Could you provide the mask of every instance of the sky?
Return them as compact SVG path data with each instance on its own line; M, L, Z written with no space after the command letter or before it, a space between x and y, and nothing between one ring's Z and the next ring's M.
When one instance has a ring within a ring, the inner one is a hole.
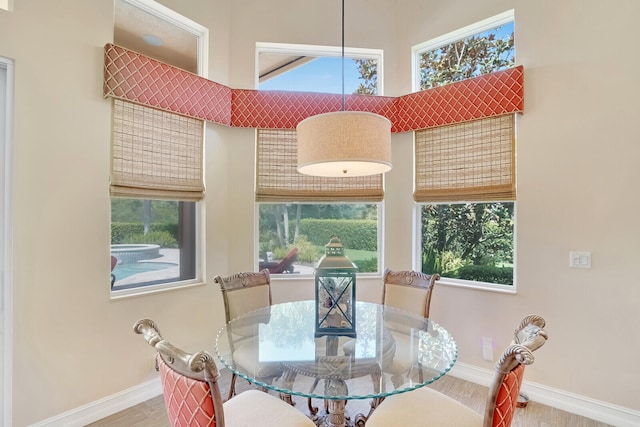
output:
M279 75L259 85L259 90L279 90L320 92L342 94L342 57L321 57L314 60L285 73ZM354 93L360 84L360 75L355 60L346 57L344 61L345 69L344 74L345 82L344 93L349 94ZM498 31L490 30L480 34L483 35L494 31L499 38L507 37L515 29L512 22L498 27Z
M320 92L342 94L342 81L341 77L342 71L341 63L342 57L321 57L260 84L259 90L279 90ZM345 93L348 94L355 92L359 85L359 73L355 61L349 58L345 58Z

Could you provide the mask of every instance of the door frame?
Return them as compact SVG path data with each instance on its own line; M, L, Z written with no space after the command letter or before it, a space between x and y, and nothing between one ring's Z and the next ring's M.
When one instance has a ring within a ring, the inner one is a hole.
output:
M13 240L12 227L12 157L14 78L14 61L0 56L0 171L0 175L5 179L0 179L0 234L0 352L2 356L0 360L0 413L3 413L0 424L8 426L12 424L12 413L13 321L13 255L12 244Z

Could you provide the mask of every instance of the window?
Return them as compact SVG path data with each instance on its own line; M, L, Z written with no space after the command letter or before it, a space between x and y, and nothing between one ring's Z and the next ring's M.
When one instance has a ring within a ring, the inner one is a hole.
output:
M296 130L259 129L257 133L256 198L258 205L258 269L278 265L288 268L282 271L271 268L279 274L314 274L314 264L324 255L324 247L333 235L338 235L344 247L346 256L357 265L359 274L380 273L381 257L378 250L381 246L381 203L384 193L382 176L347 178L320 178L299 174L296 169ZM260 90L282 90L342 93L342 69L340 48L288 45L258 44L259 65L256 80ZM381 94L380 83L382 52L377 50L365 50L345 49L345 93ZM297 251L292 267L286 266L282 263L295 247Z
M0 9L3 9L9 11L10 9L10 0L0 0Z
M340 203L328 204L296 203L259 203L259 269L270 267L271 271L276 271L273 267L279 266L293 248L297 248L296 258L291 267L277 272L283 274L292 273L313 275L315 265L325 253L325 245L329 242L332 235L338 235L345 249L345 254L358 268L358 273L379 273L378 256L379 204Z
M111 175L111 254L118 260L112 272L112 290L116 291L147 286L196 279L196 202L202 198L204 190L203 179L203 121L157 110L114 98L113 109Z
M426 204L420 207L421 216L422 256L421 264L423 272L436 273L447 278L507 285L513 285L514 202L492 202L488 203Z
M111 254L119 260L112 273L116 278L112 290L121 290L168 283L191 280L196 278L195 251L196 247L195 230L195 202L181 202L173 200L121 199L113 198L111 205L111 243Z
M198 237L200 202L204 193L203 169L204 125L202 121L132 103L114 98L113 105L111 176L111 256L116 258L116 265L112 266L111 289L114 297L196 283L200 277L198 269L200 258ZM208 30L194 22L155 2L147 0L117 0L115 4L114 43L200 75L206 75ZM171 37L171 49L153 44Z
M514 15L512 10L442 36L428 42L413 47L414 75L414 90L423 90L455 82L515 66L514 27Z
M515 119L511 114L468 122L422 130L415 133L415 185L414 198L418 203L420 254L419 264L425 273L438 273L448 282L500 288L514 283L515 165ZM515 64L513 10L414 48L414 60L418 67L416 84L420 91L511 67Z
M337 47L264 43L258 43L257 48L258 55L257 86L260 90L274 90L307 91L342 94L342 67L341 48ZM345 48L344 79L344 90L346 94L362 94L375 95L382 94L382 51L375 49L361 49Z

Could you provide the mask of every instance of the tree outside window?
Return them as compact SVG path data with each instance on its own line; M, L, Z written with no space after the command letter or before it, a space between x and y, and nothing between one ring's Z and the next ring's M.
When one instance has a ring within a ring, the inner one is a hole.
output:
M422 230L422 272L438 273L443 277L508 285L513 285L513 255L514 203L496 202L494 203L472 203L425 205L421 206Z
M515 65L514 31L513 21L504 25L454 42L435 49L419 53L420 73L420 89L423 90L440 86L512 67Z

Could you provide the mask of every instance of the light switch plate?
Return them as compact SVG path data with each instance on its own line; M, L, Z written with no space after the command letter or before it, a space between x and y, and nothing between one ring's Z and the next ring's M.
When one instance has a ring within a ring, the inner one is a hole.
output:
M570 254L570 267L573 268L587 268L585 269L591 268L591 253L587 252L571 251Z

